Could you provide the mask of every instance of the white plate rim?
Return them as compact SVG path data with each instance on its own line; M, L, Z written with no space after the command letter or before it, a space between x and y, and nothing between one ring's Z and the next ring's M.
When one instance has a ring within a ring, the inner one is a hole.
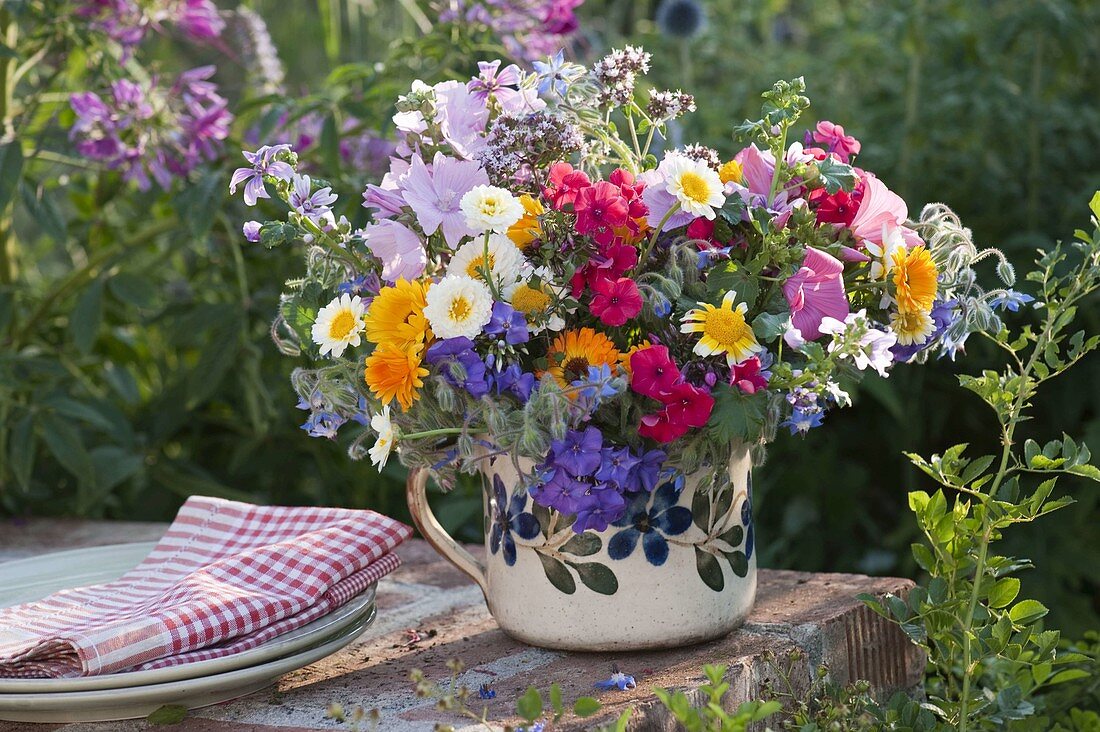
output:
M371 584L368 588L334 611L299 628L276 637L257 647L229 656L164 668L84 677L47 679L0 678L0 694L85 692L96 690L121 689L208 676L263 663L307 649L353 625L369 613L374 601L376 584ZM4 606L4 595L18 592L36 584L56 586L57 582L41 581L12 586L4 584L5 571L34 570L39 563L48 566L60 562L64 566L67 558L79 556L84 563L92 563L103 554L120 563L117 554L132 555L135 563L121 573L137 565L155 547L155 542L136 543L107 545L87 549L67 550L0 564L0 607ZM108 581L101 573L95 583ZM87 573L77 576L97 576Z
M110 689L80 692L35 693L31 694L0 694L0 719L6 719L5 713L20 714L20 722L29 714L49 714L55 711L62 713L76 704L89 711L133 705L169 704L208 692L228 692L267 680L272 681L283 675L305 667L331 655L352 643L369 627L376 617L376 609L373 605L361 620L325 642L294 654L258 665L214 675L124 689ZM133 715L114 719L128 719L147 716L148 712ZM188 708L197 708L221 702L213 701ZM74 717L67 717L68 722L80 721ZM238 697L228 696L223 701Z

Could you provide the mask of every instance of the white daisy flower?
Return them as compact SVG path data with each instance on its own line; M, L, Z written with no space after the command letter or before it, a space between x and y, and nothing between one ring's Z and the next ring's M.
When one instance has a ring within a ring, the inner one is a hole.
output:
M890 327L897 335L897 344L904 346L924 344L935 331L935 324L929 312L919 311L897 311L890 314Z
M478 231L491 231L504 233L524 215L524 209L521 202L506 189L488 185L478 185L463 195L459 205L469 226Z
M365 306L360 297L343 294L319 310L311 331L312 339L320 348L321 355L331 354L334 358L340 357L348 346L358 347L361 342L361 334L365 327L364 320Z
M390 415L390 408L387 404L381 412L372 416L370 422L371 429L375 431L378 436L374 444L368 451L372 463L380 470L384 467L396 443L395 434Z
M724 188L718 173L701 161L694 160L682 155L669 155L662 163L662 171L667 191L677 198L683 211L710 219L715 219L715 210L725 203Z
M426 297L426 306L423 312L436 336L444 339L464 336L472 339L478 335L490 320L493 300L489 288L482 282L463 275L447 275L429 288Z
M488 263L492 280L500 287L508 287L519 281L523 273L525 260L521 250L505 234L490 234L488 242ZM455 251L448 266L447 274L464 276L484 281L485 254L486 244L483 237L468 242Z

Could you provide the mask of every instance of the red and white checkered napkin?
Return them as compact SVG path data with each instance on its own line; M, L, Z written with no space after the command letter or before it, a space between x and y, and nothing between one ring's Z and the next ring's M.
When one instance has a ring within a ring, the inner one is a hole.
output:
M182 508L169 529L145 561L118 580L104 584L61 591L42 600L0 610L0 677L62 677L105 674L126 670L157 668L224 656L252 648L328 613L400 565L392 550L412 534L408 526L371 511L325 508L262 507L208 497L192 497Z

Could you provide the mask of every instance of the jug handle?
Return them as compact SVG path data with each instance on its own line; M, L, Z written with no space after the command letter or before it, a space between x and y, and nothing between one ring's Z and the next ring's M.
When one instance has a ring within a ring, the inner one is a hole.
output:
M422 468L414 468L409 471L406 487L407 501L413 521L427 542L442 556L474 581L487 597L487 583L484 564L447 533L430 508L426 492L429 472Z

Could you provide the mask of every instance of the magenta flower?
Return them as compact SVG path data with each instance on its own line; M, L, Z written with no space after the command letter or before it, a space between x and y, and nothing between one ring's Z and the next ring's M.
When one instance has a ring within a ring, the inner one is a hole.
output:
M477 186L490 184L488 176L479 163L451 158L437 152L429 169L419 155L413 156L409 169L400 180L404 200L413 210L425 234L430 235L441 228L448 246L454 250L464 236L474 236L477 232L469 227L460 208L461 197Z
M790 306L793 327L807 340L814 340L821 336L820 326L823 317L830 317L843 321L850 311L842 280L843 264L831 255L811 247L807 247L805 257L800 269L783 284L783 292Z
M235 194L238 185L244 184L244 200L246 205L254 206L259 198L271 198L264 186L264 176L270 176L285 181L290 181L294 174L294 169L287 163L274 158L280 153L290 151L290 146L286 144L271 146L264 145L254 152L242 151L242 154L252 167L243 167L235 170L230 181L230 195Z
M384 219L367 226L363 231L367 246L375 256L383 262L381 277L388 282L394 282L400 279L412 280L420 276L426 267L427 259L425 250L420 239L415 233L396 221Z
M842 126L823 120L817 124L816 129L811 136L813 141L826 146L827 151L837 154L843 162L848 163L852 155L857 155L861 149L861 143L855 138L846 134Z
M751 193L766 196L770 193L775 167L775 158L770 152L760 150L753 144L740 151L734 158L742 167L742 183Z

